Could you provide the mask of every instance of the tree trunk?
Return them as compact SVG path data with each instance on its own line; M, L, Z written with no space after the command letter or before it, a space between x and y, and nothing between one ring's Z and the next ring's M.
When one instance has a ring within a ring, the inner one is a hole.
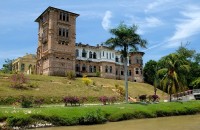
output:
M172 94L170 92L170 103L172 100Z
M127 57L124 57L124 69L125 83L125 100L127 104L128 102L128 83L127 70Z

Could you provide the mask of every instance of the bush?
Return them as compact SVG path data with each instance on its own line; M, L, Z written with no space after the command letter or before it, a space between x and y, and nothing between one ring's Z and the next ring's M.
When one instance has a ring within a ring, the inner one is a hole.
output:
M30 98L22 96L21 103L21 107L24 108L28 108L32 107L33 101L32 103L32 98Z
M118 99L114 96L113 96L109 98L109 103L114 104L117 100Z
M106 104L109 100L110 99L106 96L101 96L99 99L99 101L103 103L103 105L107 105Z
M32 123L33 121L34 120L30 117L14 117L10 116L12 117L8 117L6 121L7 122L9 126L14 127L14 126L23 127L28 125Z
M146 101L147 97L147 95L140 95L139 97L140 101L144 101L142 102Z
M118 93L122 96L125 96L125 90L117 84L115 84L115 88L116 88Z
M65 104L66 107L68 103L70 103L72 107L73 103L76 107L76 104L79 104L80 106L80 99L78 97L72 96L67 96L63 98L63 100Z
M92 80L85 76L83 76L82 81L86 86L90 86L88 85L92 83Z
M21 89L25 88L24 84L28 82L28 78L26 77L25 76L23 73L19 74L18 73L13 75L10 77L11 84L12 82L11 87L19 89Z
M39 107L44 103L44 99L42 98L38 98L40 99L34 99L34 104L38 107Z
M98 70L96 73L97 78L98 76L99 78L101 74Z
M31 88L38 88L39 86L40 85L36 82L29 82L27 86Z
M0 97L0 105L10 105L19 101L19 99L15 97L9 96L7 97Z
M70 72L66 72L66 75L69 80L74 80L75 78L75 73L72 71L68 71Z
M84 116L79 119L79 124L84 125L85 125L100 124L105 123L107 120L102 113L100 109L97 110L92 112L89 112Z

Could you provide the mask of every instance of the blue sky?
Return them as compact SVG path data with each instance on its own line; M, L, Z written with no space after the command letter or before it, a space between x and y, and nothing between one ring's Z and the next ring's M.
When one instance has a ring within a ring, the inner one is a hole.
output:
M122 20L126 25L131 25L135 24L139 26L138 32L142 37L148 41L147 49L139 49L145 52L144 59L144 63L151 59L157 60L161 57L175 51L180 45L182 41L184 43L191 42L187 47L193 49L200 53L200 0L125 0L110 0L106 1L98 0L100 1L88 0L41 0L2 0L0 3L0 69L6 58L13 59L24 55L27 53L36 53L37 44L38 36L37 38L38 24L33 21L49 6L59 8L80 14L80 15L77 19L77 38L76 42L86 43L91 45L95 45L103 42L110 38L109 29L117 26Z

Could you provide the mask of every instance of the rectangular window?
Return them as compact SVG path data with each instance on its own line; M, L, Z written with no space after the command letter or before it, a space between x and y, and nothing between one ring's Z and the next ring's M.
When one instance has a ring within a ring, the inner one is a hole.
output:
M69 17L68 14L65 14L66 19L67 23L69 21Z
M129 72L129 76L133 75L132 74L130 69Z
M62 36L65 37L65 29L62 29Z
M124 71L121 71L121 75L124 75Z
M63 35L62 34L62 30L63 29L59 28L59 36Z
M63 13L60 13L60 15L59 19L62 20L62 17Z
M66 29L66 37L68 37L68 29Z
M118 71L116 69L116 75L118 75Z
M65 18L66 15L64 13L63 17L63 21L65 21L66 17Z

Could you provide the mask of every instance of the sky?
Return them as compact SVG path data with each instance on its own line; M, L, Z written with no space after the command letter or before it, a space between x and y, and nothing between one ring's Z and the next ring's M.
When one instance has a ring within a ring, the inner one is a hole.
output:
M146 52L143 58L145 63L152 59L157 60L166 55L175 52L181 44L181 42L184 47L187 43L187 48L196 50L200 54L200 0L106 0L108 1L100 0L96 1L92 0L29 0L1 0L0 5L0 67L1 69L5 59L15 59L23 56L27 53L35 54L38 43L38 23L34 22L37 17L47 8L51 6L79 14L81 15L77 18L76 29L76 42L79 43L79 42L92 45L100 44L104 42L112 36L109 32L110 29L118 26L120 22L124 22L127 26L137 25L138 27L137 33L143 38L147 40L148 44L146 49L140 47L140 51Z

